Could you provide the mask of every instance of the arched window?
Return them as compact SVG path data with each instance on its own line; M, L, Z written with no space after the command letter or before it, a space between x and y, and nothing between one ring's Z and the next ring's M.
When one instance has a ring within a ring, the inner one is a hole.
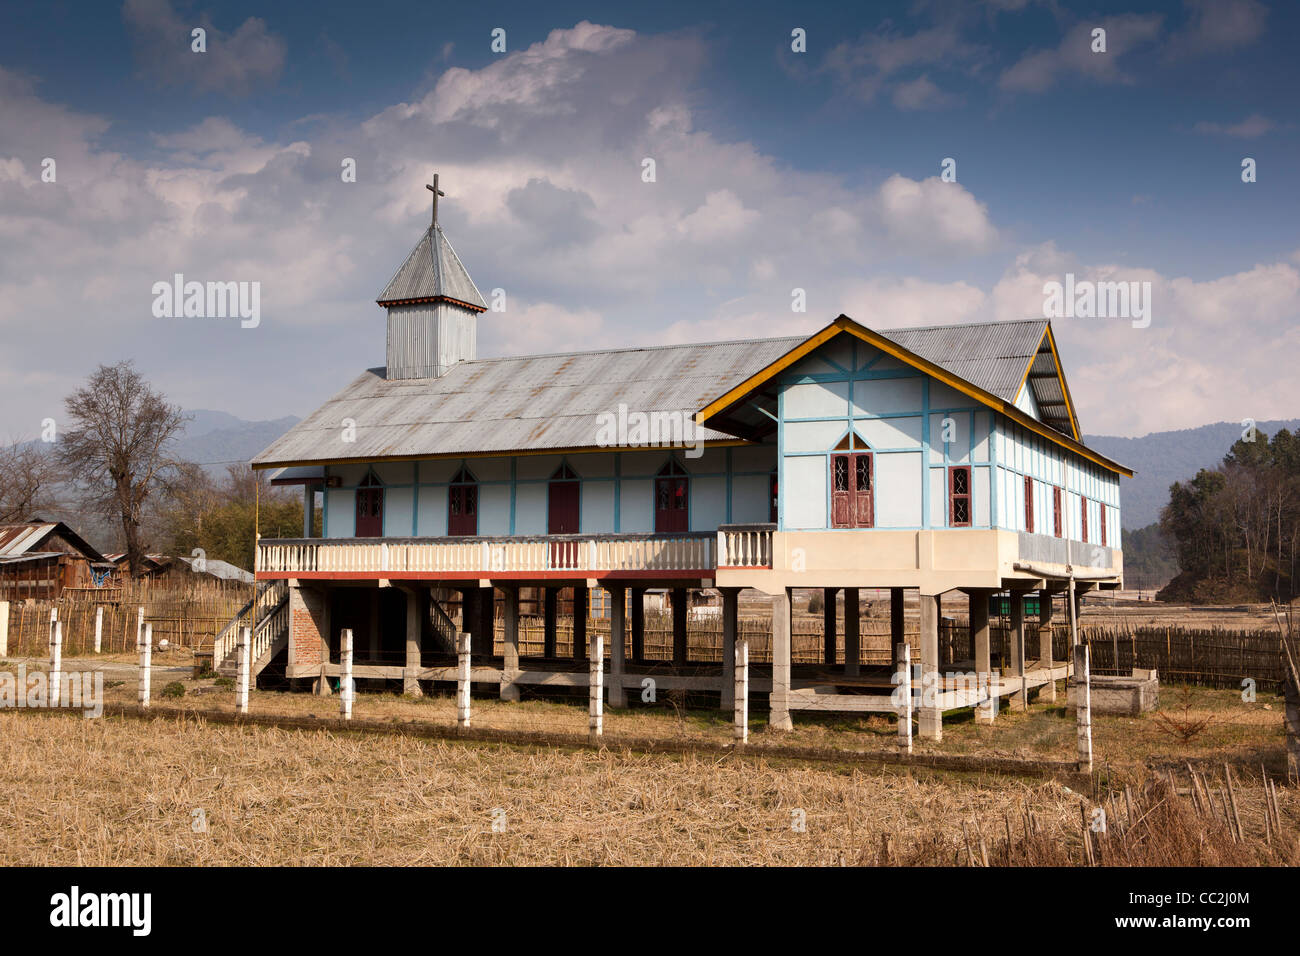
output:
M477 478L463 465L453 476L448 495L448 534L453 536L477 534L477 519L478 509Z
M357 488L356 497L356 510L355 537L380 537L383 533L383 484L371 469Z
M659 471L655 485L655 531L659 533L677 533L689 531L689 479L685 470L675 459L671 459Z
M869 528L874 526L874 488L873 457L865 441L851 430L837 445L830 459L831 503L832 528Z
M551 476L548 488L548 534L577 534L580 529L580 481L567 463L563 463Z

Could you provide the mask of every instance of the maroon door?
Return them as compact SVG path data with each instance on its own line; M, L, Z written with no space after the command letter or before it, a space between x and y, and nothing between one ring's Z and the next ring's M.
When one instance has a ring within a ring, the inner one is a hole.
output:
M548 514L548 534L575 534L579 532L579 482L568 480L552 480L549 485Z
M477 484L454 484L449 487L448 534L452 536L468 535L472 536L477 534Z
M684 477L661 477L656 480L655 532L660 533L683 533L689 530L689 520L688 479Z
M381 537L383 530L383 489L379 487L358 487L356 498L356 520L355 533L356 537Z

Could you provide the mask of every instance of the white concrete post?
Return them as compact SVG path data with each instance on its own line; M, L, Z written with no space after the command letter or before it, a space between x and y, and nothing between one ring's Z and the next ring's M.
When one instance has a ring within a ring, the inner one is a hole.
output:
M1090 772L1092 768L1092 748L1090 702L1089 647L1081 643L1073 648L1076 703L1077 754L1078 770Z
M937 595L922 594L918 596L920 617L921 692L922 697L918 715L918 732L921 737L938 741L942 739L942 710L939 701L942 695L942 675L939 665L939 599ZM927 705L927 699L932 694L934 698L933 705Z
M141 644L144 636L145 620L145 608L142 606L138 608L137 625L137 649Z
M737 744L742 746L747 743L749 728L748 638L744 635L737 633L734 643L734 687L733 691L734 709L734 719L733 736Z
M247 714L249 709L249 683L251 640L251 628L245 627L241 629L237 647L237 669L235 693L236 699L236 712L240 714Z
M102 605L96 608L94 639L93 649L96 654L101 653L102 642L103 614L104 609Z
M458 665L457 670L457 723L459 728L469 728L471 723L470 675L471 669L471 635L467 633L459 633L457 640Z
M9 601L0 601L0 657L8 655Z
M598 634L593 632L588 637L589 686L589 736L594 740L603 734L603 698L604 694L603 677L603 638Z
M139 706L146 708L150 706L152 625L145 623L143 627L143 631L138 644L140 673L139 674L138 699Z
M895 656L898 661L895 680L899 697L897 728L897 742L900 752L911 754L913 749L913 734L912 729L913 701L910 645L904 642L897 645L895 649Z
M62 676L61 671L62 649L62 623L56 620L52 624L52 630L49 649L50 653L50 665L48 698L51 706L59 707L61 703L61 696Z
M341 633L340 648L340 712L343 720L351 720L354 696L353 671L353 634L351 629L343 629Z

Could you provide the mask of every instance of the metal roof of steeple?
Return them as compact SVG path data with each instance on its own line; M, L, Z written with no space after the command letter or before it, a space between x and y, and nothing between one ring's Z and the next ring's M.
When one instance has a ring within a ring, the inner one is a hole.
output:
M481 311L486 311L487 305L444 233L440 225L435 224L426 230L403 264L396 272L376 301L383 306L429 301L447 300Z

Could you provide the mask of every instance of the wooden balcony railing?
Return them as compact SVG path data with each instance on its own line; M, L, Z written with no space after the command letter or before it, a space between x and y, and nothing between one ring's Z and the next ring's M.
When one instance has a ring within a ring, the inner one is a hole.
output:
M708 533L565 535L518 537L477 537L350 539L265 539L258 543L256 569L259 575L276 577L342 575L350 576L423 575L448 577L572 573L576 575L615 572L711 572L715 567L715 535Z

